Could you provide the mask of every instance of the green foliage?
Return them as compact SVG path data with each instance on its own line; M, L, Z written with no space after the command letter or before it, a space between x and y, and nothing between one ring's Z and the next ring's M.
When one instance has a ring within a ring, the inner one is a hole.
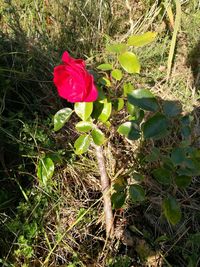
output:
M43 157L45 158L41 158L39 162L37 171L37 175L42 186L47 187L48 183L48 181L52 178L54 171L54 164L51 158L47 157Z
M144 179L144 175L141 174L137 172L133 172L131 176L134 180L138 182L142 182Z
M171 155L171 159L174 165L178 165L182 163L186 158L185 148L181 147L176 147L172 149Z
M116 192L112 194L111 198L112 204L113 202L113 207L114 209L118 209L122 207L124 205L126 198L126 193L124 192Z
M159 106L158 105L157 101L154 95L147 89L138 89L136 90L131 91L133 92L128 92L128 100L131 104L139 107L142 109L152 111L157 111Z
M168 169L161 167L163 168L158 168L153 171L153 175L158 182L164 185L170 185L172 181L172 175L171 171L168 170Z
M128 102L127 103L127 112L132 116L136 115L138 112L139 108L138 107L133 105Z
M126 255L122 256L118 256L114 258L109 259L107 267L131 267L131 258Z
M65 108L60 110L54 115L54 131L57 131L61 129L70 118L71 115L73 111L71 111L73 110L69 108Z
M132 140L136 140L140 138L140 131L137 124L133 121L128 121L130 122L126 122L119 126L118 130L117 131L121 134L125 136L129 139Z
M126 52L122 54L118 57L119 62L124 70L129 73L131 74L134 73L140 73L140 69L141 67L139 61L137 57L134 53L130 52Z
M113 66L112 65L107 63L108 64L102 64L97 67L97 69L104 71L112 70L113 68Z
M134 181L138 183L137 184L131 184L129 185L126 180L122 178L118 178L114 185L113 184L113 189L116 191L112 194L111 199L112 203L114 208L118 209L122 207L125 203L127 196L128 195L132 202L135 203L141 202L145 200L145 191L141 185L139 183L140 183L144 180L144 176L137 172L134 172L130 174L130 178L136 180Z
M158 161L160 155L160 151L157 147L153 147L151 150L151 153L145 156L144 160L149 163L153 162Z
M78 102L80 103L75 103L74 108L75 113L83 120L85 121L89 118L92 113L93 109L93 103L91 102Z
M134 185L130 185L129 190L130 197L133 202L141 202L145 200L145 192L143 188L140 185L136 184L132 184Z
M146 33L138 35L134 35L129 37L128 40L127 44L130 46L140 47L148 44L154 41L157 35L157 33L155 32L146 32Z
M175 182L178 187L181 188L185 188L190 185L191 181L192 181L192 177L182 175L180 176L177 175L175 178Z
M118 81L120 81L122 79L123 75L121 71L122 70L117 69L113 69L115 70L112 70L111 74L114 79Z
M181 217L181 212L180 207L177 201L174 197L170 196L166 198L165 198L163 202L163 207L164 213L167 219L170 223L174 225L178 223L180 221Z
M123 109L124 105L124 101L123 98L120 98L116 99L116 101L113 101L113 106L115 109L115 110L119 111Z
M110 79L109 79L105 77L101 77L99 80L99 83L104 86L107 87L111 87L111 83Z
M94 143L99 146L103 144L105 142L105 138L104 134L100 129L96 128L97 129L94 129L91 133L92 138Z
M182 111L180 103L173 101L163 101L163 110L165 115L169 117L174 117L180 114Z
M77 123L76 126L75 126L78 131L83 132L87 132L91 130L92 130L93 126L93 123L92 123L88 121L81 121Z
M98 120L104 123L108 120L111 115L112 107L112 103L106 99L99 101L102 106L102 109L100 115L98 116Z
M129 82L130 83L124 83L123 86L123 94L126 98L127 96L127 94L131 93L134 89L133 85Z
M80 155L86 152L88 149L90 145L90 136L85 134L80 136L79 136L75 142L74 144L75 152L78 155Z
M149 138L153 138L157 139L162 137L166 135L168 132L168 123L167 119L164 114L159 113L157 113L150 118L142 125L144 137L145 139Z
M18 243L19 248L16 250L15 251L15 255L18 257L25 257L27 259L31 259L29 258L33 257L34 251L31 245L28 244L28 240L24 238L23 234L22 236L19 236L17 241Z
M47 195L46 195L41 191L37 190L37 188L33 188L30 190L26 190L26 193L28 201L22 201L17 204L17 212L15 217L6 222L6 227L4 228L9 230L13 235L16 239L15 243L13 246L14 253L12 254L16 261L20 261L22 258L24 263L26 263L28 267L30 263L33 260L36 254L38 238L43 238L44 228L43 221L45 220L44 215L47 210L49 200ZM10 264L7 266L11 266Z
M119 44L115 44L109 45L106 46L106 50L111 53L118 53L120 54L126 51L127 47L126 44L120 43Z

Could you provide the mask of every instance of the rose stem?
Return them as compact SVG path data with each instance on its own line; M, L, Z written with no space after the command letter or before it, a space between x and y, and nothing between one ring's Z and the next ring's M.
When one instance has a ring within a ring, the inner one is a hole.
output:
M113 224L114 220L113 215L111 202L110 187L110 183L109 178L107 174L105 163L104 155L103 154L103 150L101 146L99 146L95 145L96 154L100 176L102 191L104 203L104 209L106 228L106 233L107 237L111 236L113 233Z

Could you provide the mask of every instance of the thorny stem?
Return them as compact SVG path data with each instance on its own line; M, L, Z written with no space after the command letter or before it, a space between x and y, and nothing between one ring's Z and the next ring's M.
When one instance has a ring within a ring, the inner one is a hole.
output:
M114 219L112 209L111 203L110 188L110 183L109 178L107 174L103 152L102 147L100 146L95 145L96 155L98 163L98 168L99 168L101 184L103 197L104 203L104 209L106 228L106 233L107 237L112 236L113 232L113 223Z

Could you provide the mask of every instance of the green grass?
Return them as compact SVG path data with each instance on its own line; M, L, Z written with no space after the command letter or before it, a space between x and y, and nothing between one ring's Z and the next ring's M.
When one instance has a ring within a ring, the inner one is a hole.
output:
M146 143L140 146L136 143L131 144L117 136L111 136L105 150L109 175L116 178L133 168L144 173L146 178L143 184L148 196L147 201L137 206L128 201L123 209L115 212L116 224L116 238L106 241L98 170L92 149L87 156L76 157L73 151L72 144L77 135L70 123L58 133L53 132L52 117L62 107L68 106L66 102L59 99L52 82L53 67L60 62L60 56L64 50L68 50L73 56L87 59L91 69L102 61L102 52L107 42L125 40L127 33L134 33L155 30L159 32L157 42L144 48L135 50L143 66L141 75L132 79L136 88L149 88L161 98L181 101L184 112L194 115L194 125L198 125L199 82L198 78L199 56L199 27L200 13L198 1L184 1L182 6L183 18L177 40L170 79L166 82L167 63L172 35L165 9L155 1L141 1L137 4L127 1L103 1L99 0L77 1L6 1L0 0L0 160L0 259L4 266L43 266L44 262L49 266L147 266L154 254L159 258L162 266L198 266L200 249L199 244L200 235L199 230L200 219L199 200L199 180L196 176L187 190L176 192L183 209L183 217L181 223L174 227L168 224L161 211L161 202L166 190L153 180L151 174L152 164L142 165L140 160L141 154L148 154L152 145L159 146L164 153L170 150L173 143L178 142L178 137L174 136L162 143ZM39 160L44 154L50 156L54 161L56 168L49 190L45 191L39 184L36 172ZM172 2L172 12L176 12Z

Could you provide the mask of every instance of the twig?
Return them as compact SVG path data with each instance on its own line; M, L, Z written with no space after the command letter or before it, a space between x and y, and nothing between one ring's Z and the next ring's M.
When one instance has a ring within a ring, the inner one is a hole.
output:
M96 155L98 163L98 166L100 174L101 184L103 196L104 204L104 210L106 227L106 231L107 237L111 236L113 233L113 223L114 219L112 209L111 203L110 188L110 183L109 178L106 171L105 161L102 148L103 147L95 145Z

